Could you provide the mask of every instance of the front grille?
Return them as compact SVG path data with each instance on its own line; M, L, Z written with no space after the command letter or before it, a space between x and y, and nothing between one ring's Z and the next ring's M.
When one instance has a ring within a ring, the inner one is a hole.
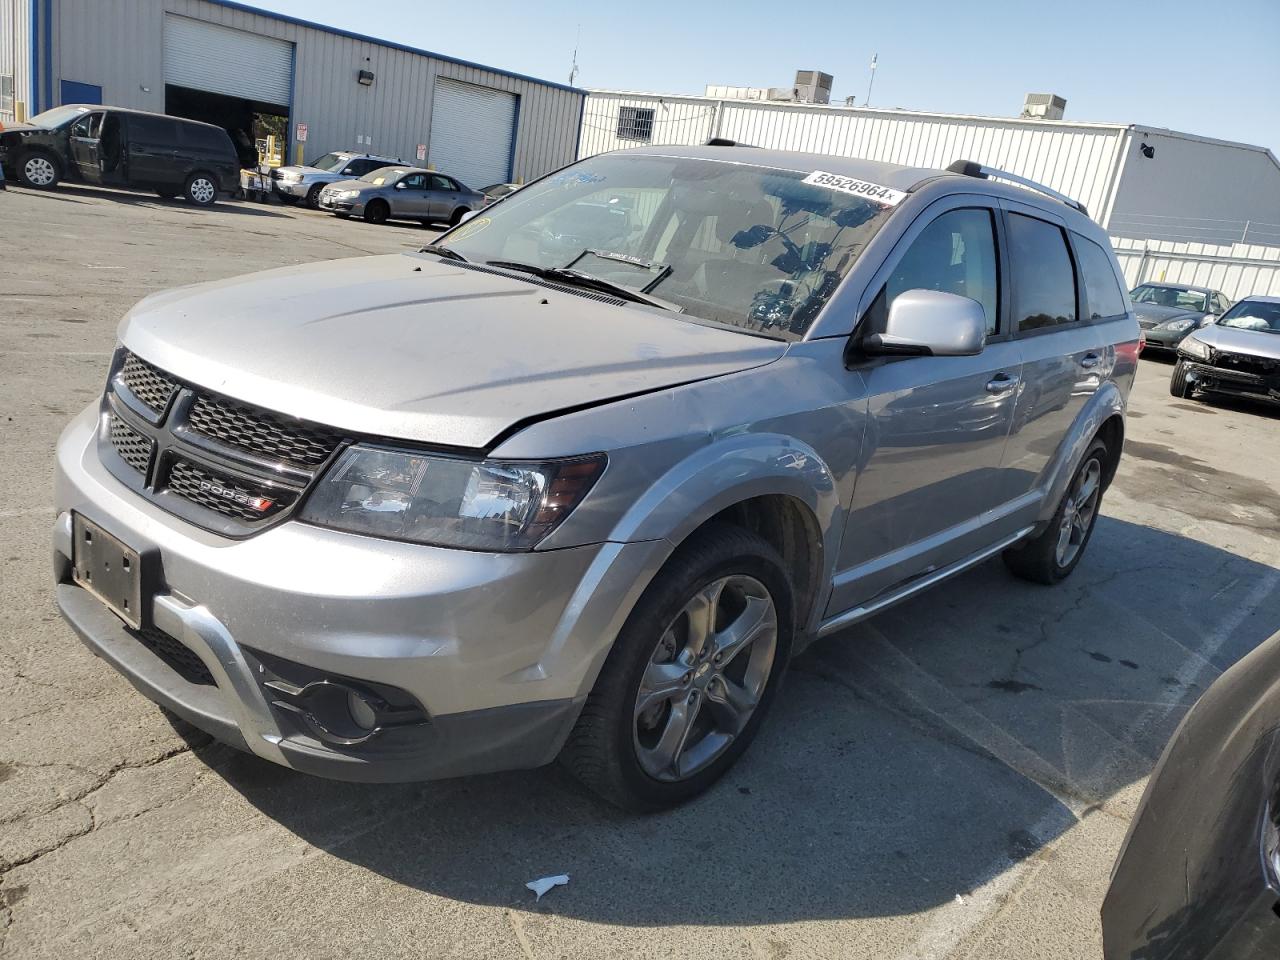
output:
M133 429L113 412L110 416L109 432L112 445L123 460L136 470L145 475L149 468L154 445L152 441Z
M188 421L190 428L200 435L263 457L281 460L304 467L316 466L326 461L343 440L341 435L329 430L222 398L200 395L194 403Z
M188 461L179 459L172 464L168 475L167 488L185 499L222 515L255 523L270 517L291 505L294 498L293 493L264 485L256 485L211 472Z
M148 407L157 414L163 412L177 387L176 382L148 363L142 360L132 353L128 353L120 372L120 377L131 392Z
M130 634L188 682L196 685L215 686L215 680L205 663L191 650L178 640L165 632L154 627L146 627L141 630L128 630Z
M1261 377L1270 377L1280 372L1280 361L1274 359L1230 352L1217 351L1214 356L1214 365L1226 369Z

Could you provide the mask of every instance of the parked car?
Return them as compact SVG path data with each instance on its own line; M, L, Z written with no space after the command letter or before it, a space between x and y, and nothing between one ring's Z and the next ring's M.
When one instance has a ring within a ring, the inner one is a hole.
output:
M1199 329L1181 341L1177 351L1177 361L1171 374L1170 391L1175 397L1187 399L1194 397L1197 391L1243 395L1280 401L1280 297L1253 296L1242 299L1211 324Z
M356 216L372 223L381 223L387 220L418 220L425 224L436 222L458 223L469 212L485 206L485 196L466 187L450 176L418 168L402 166L390 166L371 171L358 179L342 181L326 186L320 194L319 207L343 217Z
M178 117L113 107L69 105L51 109L32 118L27 124L10 125L0 135L0 162L10 175L29 188L51 189L64 179L106 186L153 190L165 199L183 195L194 204L205 207L214 203L220 194L233 194L238 188L239 168L236 151L225 129Z
M1211 321L1213 317L1225 312L1232 302L1219 292L1206 287L1163 283L1145 283L1132 290L1130 295L1139 324L1146 334L1146 347L1154 351L1172 351L1190 331Z
M281 201L295 203L303 201L312 208L318 208L320 193L326 185L348 179L361 177L375 170L395 165L403 166L404 162L400 159L355 152L341 151L326 154L306 165L281 166L272 170L270 175L274 192Z
M485 205L497 201L514 192L520 188L521 184L511 183L497 183L481 188L479 192L485 196Z
M1280 940L1280 634L1275 634L1220 676L1186 715L1154 769L1118 857L1101 911L1105 960L1274 960Z
M303 772L360 780L410 780L537 766L557 758L600 795L632 810L668 807L707 789L753 741L794 652L999 553L1016 576L1049 585L1080 564L1119 460L1139 335L1106 234L1075 203L991 179L974 163L944 171L743 147L676 147L598 155L531 184L417 252L291 267L150 296L125 316L104 394L73 420L58 442L53 540L59 608L89 646L158 703L227 742ZM630 206L633 229L620 237L606 218L569 256L542 252L543 226L582 206Z

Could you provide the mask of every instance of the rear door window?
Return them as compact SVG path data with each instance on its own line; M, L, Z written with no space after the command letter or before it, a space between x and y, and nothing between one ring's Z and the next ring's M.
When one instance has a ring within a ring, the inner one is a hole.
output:
M213 154L224 154L232 152L229 137L223 130L203 125L183 123L179 125L182 142L184 146Z
M129 139L135 143L159 146L176 146L178 142L178 122L166 117L141 115L128 115Z
M1073 234L1080 270L1084 284L1088 319L1095 320L1124 315L1127 311L1124 294L1116 280L1110 257L1101 246L1078 234Z
M440 175L432 175L430 189L437 191L451 192L456 189L449 179Z
M1009 213L1007 230L1011 271L1012 315L1019 333L1074 323L1078 319L1075 272L1064 232L1058 225L1017 213Z

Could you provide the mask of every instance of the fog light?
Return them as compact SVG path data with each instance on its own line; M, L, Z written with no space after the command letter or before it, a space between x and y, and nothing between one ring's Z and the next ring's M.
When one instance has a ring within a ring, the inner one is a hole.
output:
M371 731L377 727L378 716L375 708L364 695L357 691L353 690L348 693L348 710L356 726L364 730Z

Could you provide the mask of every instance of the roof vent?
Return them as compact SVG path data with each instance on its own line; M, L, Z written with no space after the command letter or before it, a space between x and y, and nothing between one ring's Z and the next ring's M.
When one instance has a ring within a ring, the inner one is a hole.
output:
M1065 98L1054 94L1040 93L1028 93L1025 98L1021 117L1026 118L1050 120L1061 120L1064 116L1066 104Z

